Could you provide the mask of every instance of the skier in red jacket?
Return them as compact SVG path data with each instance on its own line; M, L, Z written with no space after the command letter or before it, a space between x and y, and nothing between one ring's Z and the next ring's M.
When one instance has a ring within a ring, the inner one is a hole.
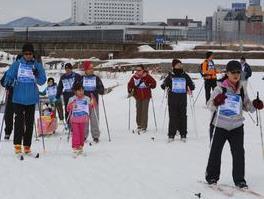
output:
M136 116L137 126L137 130L136 128L137 133L142 133L146 132L147 127L148 123L148 112L149 102L152 96L151 93L151 89L157 88L156 87L156 82L154 78L148 74L149 73L145 70L143 65L141 65L136 68L136 73L133 75L128 84L128 92L130 96L134 96L136 100L136 106L137 112Z

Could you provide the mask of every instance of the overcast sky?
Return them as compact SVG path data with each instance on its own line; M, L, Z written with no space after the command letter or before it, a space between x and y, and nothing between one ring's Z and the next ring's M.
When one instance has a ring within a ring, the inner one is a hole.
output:
M199 19L204 21L205 16L211 16L216 9L218 5L226 7L230 7L232 2L238 2L237 0L144 0L144 21L166 21L167 18L181 18L187 15L191 18ZM5 23L10 21L21 17L28 16L45 20L53 22L58 22L70 17L71 15L71 0L0 0L0 24ZM240 2L249 2L246 0L241 0Z

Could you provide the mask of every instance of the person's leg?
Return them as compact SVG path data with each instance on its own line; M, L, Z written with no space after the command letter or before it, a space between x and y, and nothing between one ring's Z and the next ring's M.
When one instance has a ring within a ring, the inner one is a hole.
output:
M5 123L5 139L9 139L10 136L12 132L13 128L14 110L12 100L13 99L8 97L7 104L6 102L5 115L5 119L4 117Z
M142 114L141 121L141 126L143 130L146 130L148 126L148 118L149 104L150 100L148 98L147 100L143 100L142 103L142 109L141 116Z
M81 123L79 128L80 130L80 144L81 150L83 148L85 139L85 131L88 125L89 128L89 123L88 122L86 123Z
M23 145L24 147L28 147L30 148L31 146L33 130L35 114L35 105L27 105L29 106L25 106L25 133L23 137Z
M99 139L100 135L99 124L99 109L98 104L96 107L91 110L90 114L91 128L91 132L93 139Z
M16 116L15 114L15 120L14 137L13 144L14 144L16 148L20 148L20 150L16 150L16 152L21 152L22 139L24 134L24 106L20 104L14 104L13 103ZM17 146L19 147L16 147Z
M141 129L142 127L142 122L141 124L142 118L141 120L142 116L142 105L143 107L142 103L143 104L141 100L136 100L136 121L138 129Z
M61 121L64 120L63 111L62 103L60 102L56 102L55 105L56 108L58 113L59 118Z
M173 103L169 103L168 107L169 113L169 128L168 137L170 138L174 138L176 134L177 128L177 118L175 102Z
M205 88L205 91L206 103L209 101L210 97L211 88L210 81L209 80L205 80L204 84Z
M233 173L232 171L234 183L237 185L240 183L246 183L245 178L245 160L244 141L244 131L243 127L242 127L232 130L228 136L228 140L230 144L231 151L233 160Z
M184 103L183 102L179 108L180 111L177 113L179 113L178 117L179 115L179 129L181 137L182 138L186 138L187 136L187 112L186 114L187 110L187 105Z
M71 123L72 135L72 148L73 150L77 150L79 146L79 128L78 123Z
M213 181L217 182L219 180L221 165L221 156L223 148L227 138L226 137L227 132L225 130L218 128L216 128L215 135L213 139L208 162L206 172L206 179L208 183L211 183Z

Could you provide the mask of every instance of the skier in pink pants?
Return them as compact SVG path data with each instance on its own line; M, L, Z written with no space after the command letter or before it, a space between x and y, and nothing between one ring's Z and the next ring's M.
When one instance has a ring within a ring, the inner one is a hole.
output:
M78 82L73 86L73 87L75 94L74 96L70 98L67 108L67 112L71 113L70 120L72 132L72 147L74 155L75 156L77 156L83 153L84 141L85 130L89 124L89 114L90 98L84 95L84 89L82 85Z

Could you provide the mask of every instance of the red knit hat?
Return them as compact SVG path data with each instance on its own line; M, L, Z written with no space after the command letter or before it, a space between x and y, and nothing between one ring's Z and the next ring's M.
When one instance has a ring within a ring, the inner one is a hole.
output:
M83 66L84 71L93 69L93 63L92 65L91 61L84 61Z

